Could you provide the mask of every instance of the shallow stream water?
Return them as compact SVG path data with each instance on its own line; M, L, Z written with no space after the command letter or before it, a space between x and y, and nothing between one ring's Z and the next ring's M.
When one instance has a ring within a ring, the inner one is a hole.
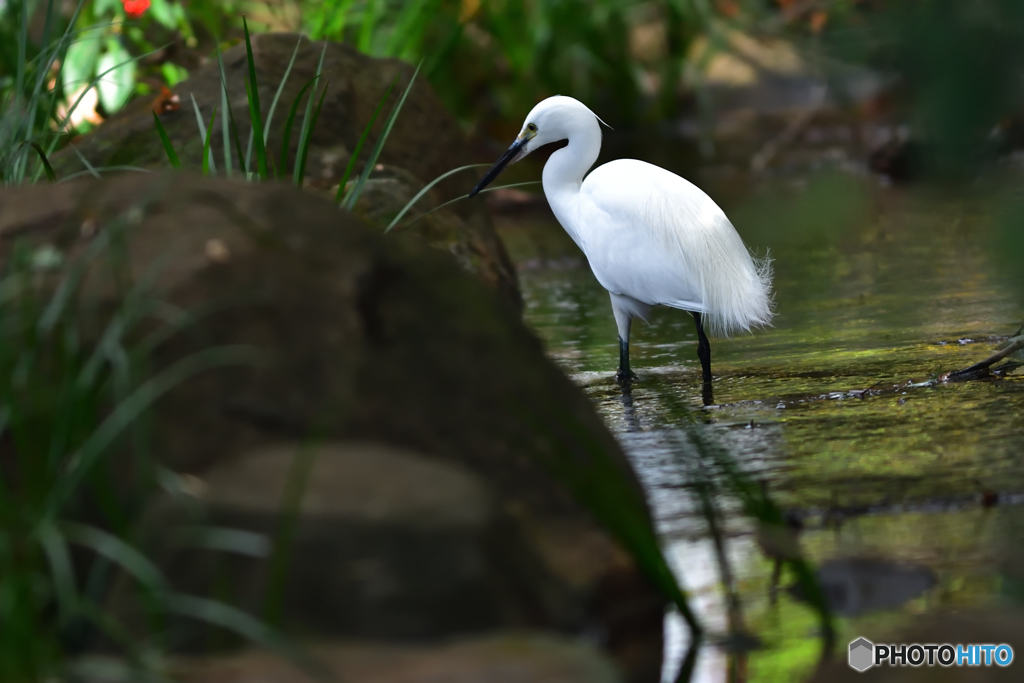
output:
M646 486L671 560L712 633L728 630L720 574L707 526L686 486L694 452L679 427L696 428L722 446L785 509L801 515L805 528L800 538L804 552L821 570L837 616L839 654L858 636L879 638L912 616L942 607L1007 602L1024 571L1015 549L1024 542L1024 380L1018 377L914 386L986 358L1024 319L1018 281L1001 267L978 203L936 192L881 189L873 179L834 177L816 181L775 182L731 192L726 181L710 193L722 202L748 245L763 254L769 246L774 260L777 316L773 328L726 340L712 340L714 403L703 406L693 320L679 311L656 308L648 325L634 324L630 355L639 380L627 396L613 380L619 350L607 294L597 283L578 250L544 210L499 219L499 228L518 266L526 304L526 320L546 342L549 354L583 387L627 451ZM820 652L814 614L782 587L775 605L768 600L773 564L758 548L750 524L724 499L727 549L747 627L761 646L736 656L713 643L700 648L692 681L798 681L812 672ZM684 627L672 616L667 621L666 681L672 680L688 642Z

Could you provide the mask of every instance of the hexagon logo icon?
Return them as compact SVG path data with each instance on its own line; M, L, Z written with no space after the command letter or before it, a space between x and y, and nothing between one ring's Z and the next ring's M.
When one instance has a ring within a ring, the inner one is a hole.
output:
M859 672L865 671L873 666L873 656L874 644L861 636L849 644L848 660L849 666Z

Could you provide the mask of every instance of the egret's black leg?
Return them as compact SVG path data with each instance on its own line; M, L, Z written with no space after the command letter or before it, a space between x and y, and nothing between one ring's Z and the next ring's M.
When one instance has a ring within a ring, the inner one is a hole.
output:
M620 384L627 385L636 377L630 370L629 355L629 345L628 340L623 340L620 336L619 340L620 352L619 368L616 374L616 379Z
M703 379L702 394L703 404L706 406L714 405L713 389L711 367L711 359L710 344L703 328L701 313L692 312L695 321L698 337L698 356L701 362Z
M706 384L712 382L710 344L703 328L701 314L694 312L692 314L695 320L698 337L698 348L697 352L702 366L703 380Z

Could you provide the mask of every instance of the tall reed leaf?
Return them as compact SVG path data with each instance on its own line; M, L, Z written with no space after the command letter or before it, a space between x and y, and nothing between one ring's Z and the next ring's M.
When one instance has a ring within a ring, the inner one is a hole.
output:
M248 71L248 76L245 81L247 97L252 128L252 134L255 144L258 174L262 180L267 180L269 176L261 112L255 66L250 37L245 17L243 17L243 25L246 48Z
M422 64L422 60L412 75L409 82L400 99L389 115L384 128L372 151L364 169L351 193L346 198L344 209L351 210L358 198L365 184L377 161L397 117L403 106L406 99L414 84Z
M308 153L312 140L312 131L319 116L325 95L329 85L329 81L327 81L321 94L319 101L311 119L304 120L303 132L294 171L294 181L296 186L301 187L303 182ZM308 120L308 132L305 128Z
M266 122L264 133L264 144L267 141L272 124L273 117L278 103L289 77L302 41L301 35L297 42L287 66L273 98ZM322 70L323 53L317 71L318 77ZM324 47L324 52L326 52L327 44L325 40Z
M233 117L227 116L222 112L229 111L229 106L226 83L226 76L221 53L218 45L215 41L215 51L217 59L222 86L220 91L222 118L221 122L222 132L222 138L225 173L225 177L231 177L233 173L233 163L231 151L231 128L233 128ZM239 164L243 163L239 143ZM237 142L237 133L235 137Z
M312 126L315 122L315 118L311 120L312 103L316 85L307 102L306 111L301 131L296 163L293 173L293 179L296 185L301 186L302 175L304 174L305 162L305 157L308 152L312 130ZM322 73L323 62L326 54L327 42L325 41L318 64L315 79L318 81ZM323 94L320 101L322 105ZM323 93L326 94L326 86ZM317 113L320 111L318 105Z
M368 137L377 118L399 78L400 74L394 79L379 102L369 122L363 130L339 184L335 199L337 203L341 204L344 191L358 158L363 145Z
M318 76L313 76L302 88L293 102L290 109L283 129L281 147L279 157L278 168L283 171L287 168L288 152L290 144L292 130L297 111L303 97L308 89L318 80Z
M264 146L268 140L273 118L277 105L288 79L301 44L302 36L296 44L291 57L273 98L266 123L263 126L263 140ZM246 168L248 171L253 145L255 129L250 129L250 133L246 151ZM286 171L282 167L275 175L280 175Z
M245 85L249 108L251 127L251 134L256 141L255 146L257 169L257 173L260 178L265 180L269 178L269 172L266 159L266 151L263 142L262 127L258 110L258 104L253 101L254 94L255 90L252 86L247 76L245 79Z

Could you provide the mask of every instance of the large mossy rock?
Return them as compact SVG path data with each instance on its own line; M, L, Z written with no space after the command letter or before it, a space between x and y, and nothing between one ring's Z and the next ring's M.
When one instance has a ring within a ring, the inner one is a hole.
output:
M617 478L604 496L649 522L642 491L618 445L580 390L553 364L513 308L414 234L381 235L321 198L280 183L251 184L164 173L0 191L0 257L16 238L53 246L73 263L96 238L120 226L127 232L127 269L138 280L150 278L165 313L196 313L196 318L158 347L152 360L154 371L213 347L249 347L258 353L254 360L204 373L174 388L159 404L152 423L155 456L187 482L186 493L155 498L142 519L144 548L182 592L221 597L261 615L273 586L280 586L280 615L290 632L308 637L423 641L520 628L590 639L614 659L627 681L655 681L659 677L664 601L630 557L550 472L552 462L590 473L601 456ZM253 531L286 552L287 572L274 569L275 552L233 555L190 546L177 531L199 524ZM123 583L111 598L113 610L130 621L137 601ZM304 494L294 521L282 528L282 505L296 489ZM87 292L114 305L98 277Z
M329 83L312 139L306 173L306 187L326 192L339 183L363 131L393 82L393 91L359 157L364 162L382 130L388 113L408 85L415 69L401 60L372 58L343 43L324 42L313 42L294 33L270 33L251 36L262 116L264 124L297 45L298 50L271 121L267 149L276 164L288 112L305 85L315 76L323 52L323 74ZM454 168L476 162L458 122L446 111L424 78L415 81L377 161L382 170L391 167L404 171L405 182L416 189L389 196L387 205L408 199L426 183ZM95 167L128 166L165 169L169 163L154 124L150 97L137 100L74 143L76 150L65 149L51 160L59 177L84 171L78 152ZM522 306L515 270L492 226L482 202L464 201L445 211L446 228L442 236L434 229L431 244L454 254L462 265L517 306ZM220 122L222 83L219 64L213 59L173 88L181 108L159 115L184 168L200 169L203 146L192 102L193 97L207 122L216 105ZM251 129L245 84L248 74L245 44L238 45L222 54L229 101L244 150ZM479 176L468 170L439 183L431 197L434 205L468 192ZM286 173L290 179L306 107L303 98L293 128ZM398 210L375 208L364 201L357 211L375 219L378 227L386 225ZM224 173L222 128L218 122L211 134L211 148L220 173ZM232 146L233 167L236 173L241 166ZM430 228L422 221L414 227L416 231Z

